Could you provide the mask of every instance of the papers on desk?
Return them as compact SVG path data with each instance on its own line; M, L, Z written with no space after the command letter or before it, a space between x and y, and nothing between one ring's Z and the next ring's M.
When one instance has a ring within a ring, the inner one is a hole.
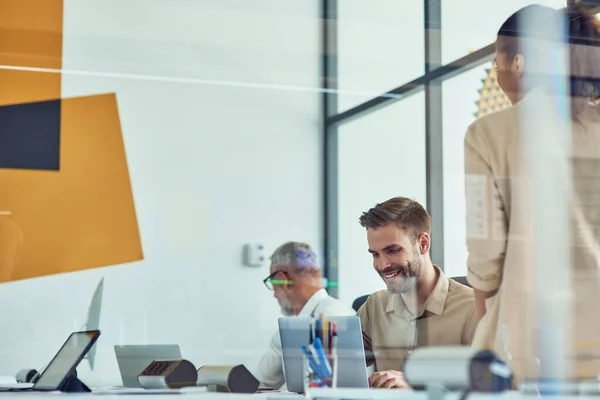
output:
M411 400L424 400L428 398L426 391L415 391L411 389L370 389L348 388L310 388L307 397L317 400L320 399L340 399L363 400L400 400L404 399Z
M136 394L180 394L179 390L175 389L156 389L150 390L148 389L138 388L113 387L115 388L108 388L92 389L92 394L108 394L112 395Z
M110 387L108 388L102 388L92 389L92 394L105 395L146 395L169 394L182 394L200 392L205 392L208 390L204 387L187 387L179 389L148 389L140 388L118 387Z
M306 398L301 394L293 392L282 391L278 391L274 392L273 391L269 392L259 392L252 395L252 396L263 397L267 398L270 400L277 400L282 399L287 400L291 400L295 398L298 400L305 400Z
M0 391L22 390L29 389L33 387L35 385L32 383L17 383L16 381L13 383L0 383Z
M16 377L10 376L0 376L0 391L23 390L29 389L33 387L34 383L18 383L15 378Z
M0 384L6 384L17 383L16 379L12 376L0 376Z

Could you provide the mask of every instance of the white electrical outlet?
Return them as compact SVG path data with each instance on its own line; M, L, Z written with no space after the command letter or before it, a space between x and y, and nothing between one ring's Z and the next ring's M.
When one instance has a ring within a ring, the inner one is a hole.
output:
M262 244L254 243L245 244L243 248L243 264L247 266L260 266L264 264L265 260L264 247Z

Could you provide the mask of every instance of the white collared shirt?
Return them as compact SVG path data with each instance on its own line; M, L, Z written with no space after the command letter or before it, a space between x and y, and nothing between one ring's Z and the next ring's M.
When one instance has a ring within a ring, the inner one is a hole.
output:
M262 357L254 373L256 377L261 383L261 385L279 389L285 384L285 378L283 368L283 362L280 337L279 332L275 332L270 342L269 348ZM301 310L298 316L320 316L322 313L325 317L334 316L356 315L356 313L352 308L341 301L328 295L326 289L319 289L307 302Z

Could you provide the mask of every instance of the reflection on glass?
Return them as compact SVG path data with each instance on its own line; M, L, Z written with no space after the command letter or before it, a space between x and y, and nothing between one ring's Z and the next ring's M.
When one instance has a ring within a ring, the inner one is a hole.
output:
M12 217L11 211L0 211L0 282L6 282L11 280L12 274L18 266L20 256L24 241L24 234L19 226Z

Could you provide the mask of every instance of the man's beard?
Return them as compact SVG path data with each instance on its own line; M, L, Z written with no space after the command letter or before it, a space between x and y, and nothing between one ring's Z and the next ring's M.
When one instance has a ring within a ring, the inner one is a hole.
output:
M406 265L395 264L379 272L380 275L386 284L388 292L394 294L402 294L411 292L415 290L417 286L417 281L420 274L421 267L419 258L415 257L411 262L407 262ZM388 273L399 272L399 274L390 281L386 281L383 275Z
M279 303L282 315L287 317L288 316L292 316L294 315L291 304L288 300L278 299L277 298L278 303Z

